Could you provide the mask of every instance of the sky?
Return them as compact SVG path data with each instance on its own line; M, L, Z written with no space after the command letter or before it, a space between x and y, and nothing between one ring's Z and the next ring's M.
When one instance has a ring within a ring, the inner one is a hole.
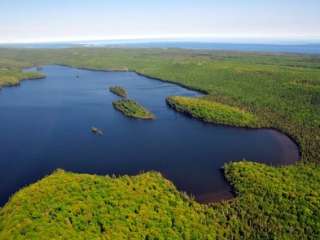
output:
M277 39L296 40L320 40L320 0L202 0L79 0L0 0L0 43L40 42L101 40L132 39L170 39L193 40L233 41L248 41Z

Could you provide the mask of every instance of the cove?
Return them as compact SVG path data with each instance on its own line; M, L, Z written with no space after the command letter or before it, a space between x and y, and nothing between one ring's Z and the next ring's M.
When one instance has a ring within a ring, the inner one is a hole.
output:
M165 98L170 95L199 96L199 93L174 84L159 81L142 76L132 72L110 72L83 70L60 66L43 66L41 71L47 75L46 79L23 81L19 87L5 88L0 91L0 204L3 205L11 195L22 187L38 180L59 168L69 171L105 175L133 175L152 170L161 172L163 176L172 181L178 189L192 195L200 202L204 203L227 199L233 196L230 185L225 181L221 167L227 162L245 159L277 166L291 164L300 159L298 146L287 136L277 131L269 129L247 129L208 124L187 117L171 109L166 105ZM107 90L114 84L126 88L129 98L137 101L156 115L156 120L152 121L135 120L127 118L112 107L112 102L120 98ZM95 136L91 131L92 125L104 131L104 136Z

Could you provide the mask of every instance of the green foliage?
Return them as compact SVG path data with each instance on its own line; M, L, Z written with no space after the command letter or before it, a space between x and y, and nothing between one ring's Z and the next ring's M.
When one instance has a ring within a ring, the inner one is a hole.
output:
M235 126L244 127L251 127L255 125L256 119L253 115L237 108L226 105L219 103L199 98L195 98L176 96L171 96L166 99L169 106L176 110L187 114L193 117L209 123L215 123Z
M132 177L111 178L58 172L19 192L0 210L0 239L162 239L231 239L320 239L320 217L320 168L318 164L320 157L320 56L243 53L207 51L146 49L120 49L78 48L80 49L46 50L0 49L0 79L10 71L17 71L24 67L33 65L60 64L76 67L103 70L129 70L182 85L208 93L204 98L215 106L220 102L219 111L225 114L228 110L241 109L245 115L256 120L249 125L277 128L295 138L301 147L302 162L293 166L277 168L249 162L230 163L225 166L226 177L234 186L237 197L231 201L219 203L208 206L199 204L180 195L172 185L155 173L150 173ZM221 119L228 121L232 120L232 125L241 124L242 115L231 111L230 117ZM196 108L205 116L217 113L216 109L204 114L202 105ZM204 109L211 109L211 104L205 104Z
M320 166L313 164L302 164L295 166L276 168L260 164L243 161L225 165L226 176L233 185L238 196L235 200L209 205L202 205L180 193L175 189L174 185L155 172L146 173L131 177L127 176L115 177L68 173L60 170L34 184L19 191L10 200L0 211L0 239L154 239L300 239L320 239Z
M235 200L219 209L223 211L225 219L235 219L235 221L225 222L225 228L228 228L230 236L241 235L243 239L320 239L320 192L319 188L320 176L320 167L315 164L301 164L294 166L276 168L257 163L245 162L239 162L225 165L225 171L227 179L232 183L239 197Z
M126 99L122 99L114 102L113 103L114 108L118 110L128 117L142 119L151 120L149 119L154 119L155 117L152 113L135 101L133 100Z
M31 67L32 65L33 64L26 60L26 61L22 60L19 56L17 56L15 51L6 50L1 48L0 53L0 88L6 86L15 86L20 84L20 81L24 80L33 79L40 79L45 77L44 75L38 72L23 72L22 69L27 67ZM10 57L6 55L8 51Z
M214 239L215 233L204 224L205 216L201 211L202 207L196 203L192 203L181 195L170 182L161 177L159 173L151 172L132 177L125 176L118 178L68 173L60 170L48 177L18 192L0 212L0 239L107 239L113 240L122 239Z
M126 89L122 88L124 87L117 86L113 86L109 88L110 92L111 92L121 97L122 97L126 98L128 94L127 93Z
M44 78L44 75L40 73L36 72L23 72L20 70L8 70L0 69L0 87L7 86L15 86L20 84L20 81L30 79L39 79Z
M18 66L53 64L59 64L82 68L101 70L134 71L150 76L172 82L208 93L207 99L242 109L257 116L257 126L276 128L294 137L301 146L304 161L318 161L320 157L320 109L319 105L320 85L320 57L316 55L272 54L242 53L238 52L204 51L169 49L123 49L101 48L76 48L74 49L37 49L33 50L27 49L0 49L0 67L2 61L7 68L9 65Z

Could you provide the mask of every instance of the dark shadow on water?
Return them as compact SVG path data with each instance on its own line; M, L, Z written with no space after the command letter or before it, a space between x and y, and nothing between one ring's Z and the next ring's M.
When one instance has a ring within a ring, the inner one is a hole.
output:
M166 105L165 98L170 95L199 96L198 92L192 91L173 84L150 79L132 72L106 72L82 70L58 66L45 66L42 70L47 76L45 80L33 81L24 81L19 87L3 89L0 93L0 147L0 204L4 204L12 194L23 186L32 183L59 168L74 172L102 174L132 175L151 170L159 171L176 185L179 190L189 193L201 202L208 202L232 198L231 188L224 178L221 167L227 162L246 159L278 166L293 163L299 159L299 151L296 144L284 134L268 129L252 130L205 124L175 112ZM113 85L126 87L130 98L134 99L151 110L158 119L154 121L131 120L112 108L112 101L119 99L107 89ZM91 131L92 125L104 131L104 136L95 136Z

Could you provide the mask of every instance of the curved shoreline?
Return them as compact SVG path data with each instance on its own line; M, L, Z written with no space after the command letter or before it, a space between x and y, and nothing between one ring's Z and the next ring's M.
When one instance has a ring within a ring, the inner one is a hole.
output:
M196 91L202 94L208 95L209 93L206 91L202 89L199 89L185 85L181 83L173 82L175 81L166 80L161 78L153 77L153 76L138 72L139 71L127 69L128 70L124 70L103 69L99 69L83 67L78 67L70 65L64 64L51 64L54 65L59 66L72 68L82 70L94 71L101 72L129 72L134 73L140 76L155 80L167 83L171 83L189 90Z
M193 117L188 114L184 114L202 123L202 124L217 125L228 128L238 128L248 130L271 130L275 131L284 135L294 142L299 155L299 159L296 161L287 164L274 166L264 163L262 163L273 167L279 167L288 165L292 165L296 163L300 162L302 154L301 146L300 144L294 137L287 133L283 130L277 128L267 127L241 127L233 125L222 124L218 124L201 120ZM146 75L135 71L125 70L103 70L99 69L81 68L76 67L68 65L58 64L52 64L51 66L60 66L64 67L77 69L89 71L110 72L131 72L149 79L156 80L176 85L190 90L195 91L206 94L206 92L191 87L185 86L182 84L176 83L172 81L165 80L158 78ZM227 200L231 200L238 196L237 195L233 187L227 179L225 174L223 174L223 176L226 181L231 188L232 190L231 192L233 196L233 198L228 199ZM224 201L227 199L217 199L216 198L212 201L206 201L202 204L209 204ZM43 79L47 77L45 76L37 78L28 78L22 80L24 80ZM19 84L12 86L20 86L20 81ZM42 65L45 66L49 66L51 65ZM8 87L13 87L9 85ZM239 161L241 161L240 158ZM30 68L25 68L28 69ZM223 165L222 168L223 170Z
M184 88L189 90L196 91L200 93L205 95L209 95L210 94L206 91L201 89L194 88L180 83L173 82L175 81L166 80L148 75L143 73L138 72L134 70L123 70L101 69L94 69L83 67L78 67L70 65L64 64L53 64L53 65L71 68L82 70L92 71L105 72L129 72L134 73L140 76L159 81L176 85ZM274 127L238 127L240 126L222 124L214 123L207 122L193 117L186 114L189 117L199 121L200 122L204 124L214 125L218 125L224 127L229 127L245 129L250 130L271 130L276 131L286 136L292 141L294 142L297 147L297 148L299 155L299 160L295 162L300 162L302 157L302 150L301 145L296 138L289 133L282 129Z
M242 126L232 125L230 124L216 123L208 121L206 121L203 119L197 118L191 115L193 114L190 114L192 113L179 111L172 107L166 100L167 105L172 109L177 112L186 116L190 118L198 121L206 125L215 125L220 126L226 128L237 128L247 130L271 130L284 135L289 138L292 142L294 142L297 147L298 152L299 156L299 160L297 161L300 161L302 156L301 146L299 142L292 136L286 132L284 130L273 127L258 127Z
M12 84L8 84L0 85L0 90L4 88L11 87L17 87L21 85L23 81L32 80L38 80L45 79L46 77L46 75L42 75L44 76L35 77L31 77L23 78L17 81L19 82Z
M171 83L189 90L196 91L202 94L209 95L207 91L195 88L179 83L170 80L166 80L159 78L155 77L132 70L126 69L128 70L122 70L104 69L100 69L85 67L78 67L66 64L50 64L46 66L59 66L76 69L83 70L91 71L104 72L129 72L134 73L140 76L159 81L167 83ZM267 130L273 130L285 135L297 145L297 147L299 154L299 158L298 162L300 162L302 155L301 145L296 138L289 133L282 129L275 127L241 127L233 125L220 124L216 123L212 123L208 122L189 116L190 117L203 123L203 124L218 125L224 127L229 127L240 128L250 130L260 130L258 129ZM27 68L32 68L37 66L33 66ZM43 77L43 78L39 78L41 79L45 78L46 76ZM45 66L47 65L43 65L41 66ZM28 80L30 79L25 79Z

